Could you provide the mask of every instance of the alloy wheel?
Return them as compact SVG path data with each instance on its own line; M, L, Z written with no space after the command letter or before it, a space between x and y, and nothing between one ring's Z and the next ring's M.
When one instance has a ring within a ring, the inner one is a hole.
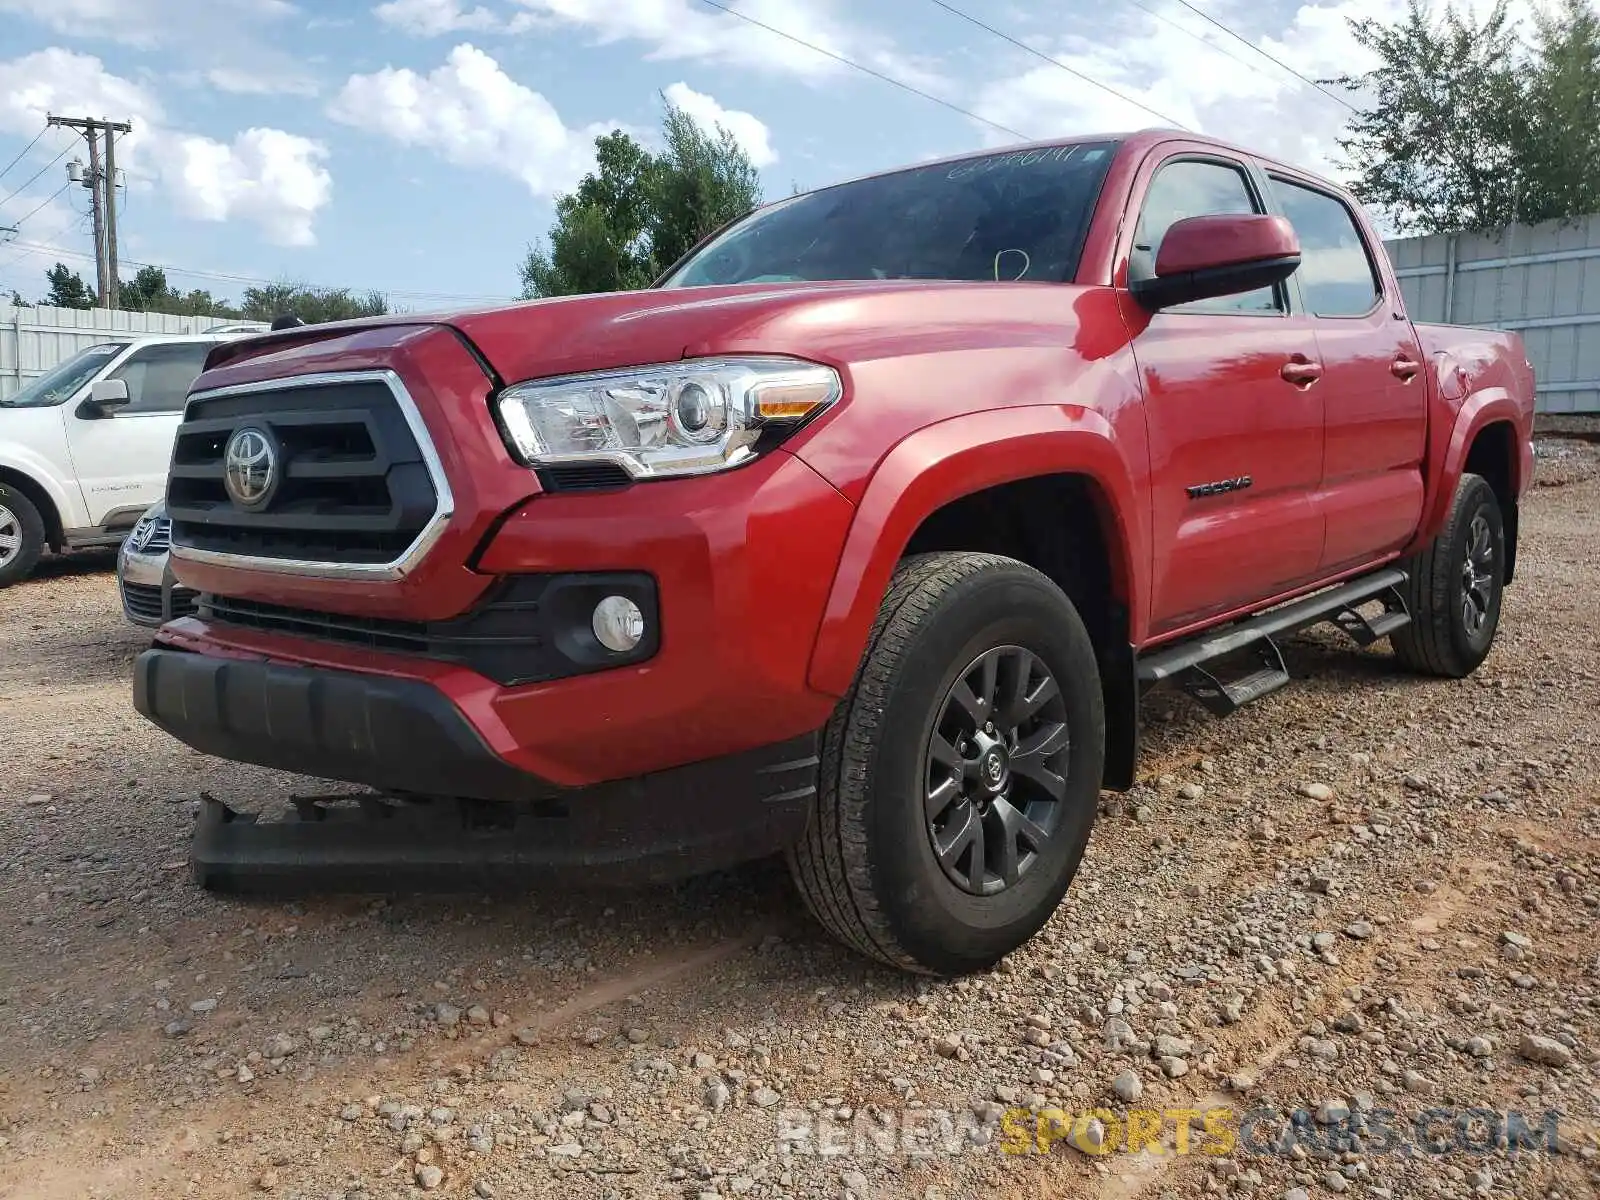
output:
M1061 687L1041 658L1021 646L1005 645L984 652L959 675L938 707L925 761L925 818L933 852L947 878L968 894L989 897L1016 885L1044 853L1059 823L1066 794L1071 745Z
M1461 607L1463 626L1468 635L1477 638L1489 618L1492 600L1494 557L1493 539L1488 519L1481 511L1473 519L1469 527L1461 570L1462 590Z
M20 519L8 507L0 506L0 566L4 566L22 552L23 531Z

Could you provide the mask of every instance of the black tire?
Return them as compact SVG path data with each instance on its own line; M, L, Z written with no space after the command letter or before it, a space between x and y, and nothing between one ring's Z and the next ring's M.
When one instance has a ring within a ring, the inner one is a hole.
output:
M1439 677L1462 678L1474 672L1491 650L1500 617L1506 561L1504 522L1498 500L1488 482L1473 473L1461 476L1445 527L1433 544L1407 561L1408 581L1403 592L1413 621L1392 635L1391 642L1398 661L1410 670ZM1474 561L1473 587L1468 587L1467 570ZM1489 555L1486 564L1477 558L1480 547Z
M1033 937L1055 912L1081 861L1098 807L1106 725L1095 653L1083 622L1067 596L1047 577L1016 560L989 554L944 552L910 557L899 566L880 611L862 666L824 733L819 788L806 835L788 854L789 869L809 909L834 936L859 952L895 967L929 974L959 975L987 968ZM934 852L940 817L927 815L939 770L948 770L950 787L970 776L931 760L936 732L945 750L963 745L972 752L970 779L1000 763L1006 788L963 810L972 822L1038 819L1021 837L972 838L964 855L968 880L997 885L1008 871L1014 880L991 895L960 887ZM1017 726L1012 754L995 756L973 737L949 734L953 687L993 655L1000 666L991 711L1003 743L1010 713L1030 712ZM1007 844L1026 867L1009 862L991 876L980 867L978 855ZM1059 689L1035 707L1047 673ZM1066 756L1043 758L1045 740ZM1039 684L1026 703L1020 698L1035 679ZM1006 690L1020 676L1023 690ZM1067 750L1058 749L1063 726Z
M35 567L44 549L46 533L42 518L32 501L15 487L0 482L0 538L6 538L6 544L0 547L0 589L25 580ZM20 536L20 545L10 546L10 538ZM12 519L6 519L7 512Z

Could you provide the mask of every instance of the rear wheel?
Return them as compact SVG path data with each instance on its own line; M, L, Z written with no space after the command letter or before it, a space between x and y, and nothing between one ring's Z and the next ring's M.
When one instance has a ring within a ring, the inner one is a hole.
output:
M38 510L27 496L10 485L0 483L0 588L22 581L30 574L43 552L45 540L44 524Z
M1478 475L1463 474L1444 529L1432 545L1407 562L1406 598L1413 622L1391 636L1398 660L1409 669L1441 677L1460 678L1472 673L1488 655L1498 627L1506 562L1504 523L1499 502L1488 482Z
M837 938L868 956L902 968L950 976L986 968L1031 938L1054 913L1080 863L1097 808L1104 753L1103 701L1092 644L1074 605L1048 577L1017 561L983 553L937 553L907 559L896 573L857 679L825 731L820 786L807 833L789 855L790 870L810 910Z

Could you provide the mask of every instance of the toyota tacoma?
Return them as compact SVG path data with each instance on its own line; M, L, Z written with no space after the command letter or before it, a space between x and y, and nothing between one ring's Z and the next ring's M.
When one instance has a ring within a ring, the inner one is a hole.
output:
M505 827L513 867L530 880L678 877L782 852L810 912L850 947L905 969L952 975L988 966L1033 936L1057 908L1083 856L1101 792L1135 782L1140 693L1167 680L1222 715L1287 683L1280 638L1325 621L1365 646L1387 638L1399 667L1428 676L1465 677L1488 655L1516 560L1519 499L1531 483L1532 369L1515 334L1412 323L1378 234L1348 193L1302 170L1205 137L1156 131L1070 140L917 165L782 199L718 230L649 289L286 330L216 346L186 403L167 488L174 571L200 607L164 625L136 665L135 706L161 728L210 755L366 786L377 813L347 848L352 865L385 837L379 801L522 813ZM314 859L314 838L280 861L221 830L195 853L217 878Z

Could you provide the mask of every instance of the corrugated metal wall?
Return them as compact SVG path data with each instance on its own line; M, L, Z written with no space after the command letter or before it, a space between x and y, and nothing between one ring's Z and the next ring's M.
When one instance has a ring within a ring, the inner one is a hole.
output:
M236 324L217 317L188 317L97 309L80 310L48 306L20 307L0 305L0 397L10 396L25 383L83 349L114 334L177 334L202 332L217 325ZM265 323L248 323L266 329Z
M1550 222L1532 226L1514 225L1496 233L1433 235L1388 241L1385 246L1399 275L1409 314L1418 321L1477 325L1513 330L1522 335L1536 372L1539 411L1552 414L1600 412L1600 217L1599 213L1568 223Z

